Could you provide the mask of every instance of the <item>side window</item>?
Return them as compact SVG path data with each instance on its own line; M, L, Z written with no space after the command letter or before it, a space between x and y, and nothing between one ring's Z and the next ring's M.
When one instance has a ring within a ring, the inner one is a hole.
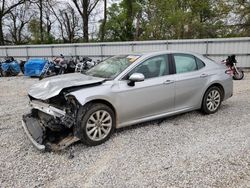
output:
M196 58L196 59L198 70L206 66L205 65L203 62L204 61L202 61L198 58Z
M176 54L172 55L174 56L176 71L177 75L179 73L181 73L189 72L197 70L197 66L196 61L194 56L183 54Z
M145 77L145 79L151 78L158 77L166 75L170 74L169 73L169 69L168 56L166 55L162 55L154 57L153 57L145 61L135 68L128 74L127 78L134 73L142 73Z

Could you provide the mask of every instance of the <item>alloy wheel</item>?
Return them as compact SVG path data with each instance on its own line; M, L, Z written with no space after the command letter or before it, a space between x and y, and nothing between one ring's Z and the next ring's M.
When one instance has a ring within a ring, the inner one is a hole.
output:
M206 103L208 110L212 111L210 112L216 111L219 106L220 106L220 102L221 98L219 91L215 90L211 90L208 95L207 98Z
M87 121L86 128L86 132L89 138L94 141L99 141L103 139L108 136L112 128L112 118L109 112L108 112L104 110L98 110L91 115Z

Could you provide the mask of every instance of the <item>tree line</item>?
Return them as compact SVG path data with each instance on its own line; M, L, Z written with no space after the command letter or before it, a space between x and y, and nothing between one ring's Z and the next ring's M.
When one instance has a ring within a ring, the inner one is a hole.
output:
M209 38L226 37L240 37L249 36L250 32L250 0L115 0L23 0L0 0L0 45L40 44L63 43L117 41L150 40L179 39Z

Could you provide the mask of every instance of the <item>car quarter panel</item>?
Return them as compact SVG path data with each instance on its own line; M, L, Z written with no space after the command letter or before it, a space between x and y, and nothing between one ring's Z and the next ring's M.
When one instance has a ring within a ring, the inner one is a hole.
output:
M232 76L231 76L227 74L225 74L225 69L221 68L223 69L220 69L216 70L217 74L216 74L211 78L211 82L209 84L207 88L208 88L213 85L218 84L220 84L223 88L224 96L223 100L225 100L229 98L233 95L233 85ZM205 93L206 89L204 92Z
M176 91L175 96L175 110L188 109L199 109L201 106L203 97L206 91L211 85L215 84L219 84L223 87L224 91L224 100L232 96L232 79L230 75L225 74L226 68L212 61L208 61L200 56L198 56L206 65L205 67L195 71L185 73L181 73L174 75L176 76L175 81L175 87Z
M198 105L199 108L201 106L203 97L207 89L213 85L217 85L218 84L222 86L224 93L224 99L222 100L225 100L229 98L233 95L233 83L231 75L225 74L225 70L227 69L219 68L216 70L210 71L213 72L213 73L205 87L203 88L202 92L202 96L199 104Z

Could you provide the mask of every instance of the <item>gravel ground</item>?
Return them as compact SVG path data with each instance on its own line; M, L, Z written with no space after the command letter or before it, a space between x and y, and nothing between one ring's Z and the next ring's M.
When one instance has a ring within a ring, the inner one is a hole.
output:
M28 111L28 100L26 96L27 88L38 80L20 76L13 78L0 78L0 187L250 187L250 73L243 81L234 81L234 96L223 103L220 110L214 115L205 116L198 112L193 112L165 119L164 121L157 121L135 126L117 131L108 142L96 147L87 147L80 143L76 144L59 153L41 153L33 147L21 128L21 116Z

